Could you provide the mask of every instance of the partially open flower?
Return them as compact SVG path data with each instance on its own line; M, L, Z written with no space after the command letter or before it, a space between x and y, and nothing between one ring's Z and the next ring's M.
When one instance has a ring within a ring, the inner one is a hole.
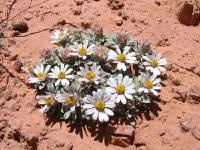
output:
M46 95L48 96L44 95L40 95L42 96L36 96L37 101L38 99L38 103L39 105L43 105L43 106L40 110L41 112L45 112L49 110L50 107L54 105L55 102L54 97L53 95Z
M40 52L41 57L46 58L50 57L51 55L51 49L45 49Z
M102 46L98 46L95 52L95 56L97 56L99 58L105 58L108 50L106 47Z
M58 93L56 96L56 100L60 103L63 103L65 105L69 108L71 112L74 112L76 107L76 104L78 101L77 95L72 94L74 93L69 93L63 92L65 93L60 94L62 93Z
M69 29L65 28L63 32L62 32L58 30L57 29L51 37L50 36L51 40L51 43L54 44L58 44L62 42L69 34Z
M116 32L114 35L114 40L117 44L118 45L126 45L127 41L128 43L129 37L129 36L127 32Z

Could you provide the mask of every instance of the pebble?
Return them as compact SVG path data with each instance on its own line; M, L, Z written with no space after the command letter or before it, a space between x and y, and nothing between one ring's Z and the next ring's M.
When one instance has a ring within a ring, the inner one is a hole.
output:
M121 18L116 18L115 20L115 24L118 26L120 26L124 23L123 22Z

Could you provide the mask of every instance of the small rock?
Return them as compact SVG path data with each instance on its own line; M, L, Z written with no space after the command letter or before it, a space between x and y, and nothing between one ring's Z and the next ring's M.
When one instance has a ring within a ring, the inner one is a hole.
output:
M29 28L28 27L27 23L23 21L15 21L17 22L12 22L12 29L15 31L19 31L17 32L23 33L27 32Z
M122 147L129 147L130 145L130 143L129 138L125 137L116 137L112 136L111 140L111 144L116 145Z
M44 127L41 132L40 135L43 136L47 135L48 131L48 129Z
M155 4L158 6L162 5L161 4L161 2L157 0L155 0Z
M174 97L175 99L185 102L187 99L187 91L182 89L180 90L175 90L176 94Z
M160 47L164 47L172 45L170 44L168 38L164 38L162 39L157 42L157 46Z
M23 65L21 61L20 60L16 60L14 64L14 68L16 70L14 71L21 72L21 67L23 67Z
M127 20L128 18L128 16L126 12L124 11L122 11L122 15L121 16L123 20Z
M134 131L135 131L133 126L129 125L117 125L115 126L110 126L109 129L109 133L113 135L118 135L122 136L133 137L134 135Z
M15 61L18 57L18 54L13 54L15 55L11 55L10 58L11 61Z
M74 15L80 15L81 13L81 7L79 6L74 6L72 10Z
M85 0L74 0L74 1L78 7L78 5L82 5L84 1Z
M180 126L182 130L183 131L187 132L191 130L192 126L191 127L192 115L188 114L186 116L182 117L180 121L179 122Z
M73 148L73 144L71 143L69 143L66 148L66 150L72 150Z
M198 75L199 77L200 75L200 66L198 65L194 67L193 72L194 73Z
M8 126L7 121L8 120L2 119L0 121L0 131Z
M175 79L171 82L176 86L177 86L181 85L181 81L179 79Z
M38 145L39 139L36 135L32 134L30 134L26 137L25 138L25 139L27 143L26 147L25 145L26 148L24 149L37 149Z
M56 147L64 147L65 143L63 142L56 142Z
M18 31L14 31L9 35L12 37L16 37L20 35L20 32Z
M181 81L180 80L175 78L176 77L170 76L168 76L168 78L171 82L173 85L177 86L181 85Z
M108 3L111 8L112 9L117 10L121 9L124 5L124 0L109 0L109 3Z
M30 20L34 17L29 13L26 13L24 17L25 20Z
M134 23L136 22L136 19L133 15L130 19L131 22Z
M55 26L56 25L60 25L64 26L66 23L65 19L61 18L56 22Z
M178 8L177 19L178 17L179 22L183 24L188 26L192 25L193 26L197 26L200 22L200 3L199 1L189 0L181 0L183 1L179 1L177 8Z
M5 101L9 101L11 98L10 94L11 96L11 91L6 91L3 95L3 97Z
M26 96L26 92L22 92L22 93L17 94L22 97L25 97Z
M18 99L17 101L15 101L11 104L9 105L9 109L12 111L19 111L19 110L21 107Z
M199 126L195 126L192 130L192 135L198 140L200 140L200 126L198 125Z
M15 93L13 93L10 95L11 99L15 99L17 96L17 94Z
M91 28L92 22L92 18L86 18L88 19L83 19L85 20L81 22L81 26L85 29L87 29Z
M123 22L121 18L116 18L115 20L115 24L118 26L120 26L124 23Z
M200 86L198 85L194 85L189 89L188 94L188 98L191 103L199 104L200 102Z

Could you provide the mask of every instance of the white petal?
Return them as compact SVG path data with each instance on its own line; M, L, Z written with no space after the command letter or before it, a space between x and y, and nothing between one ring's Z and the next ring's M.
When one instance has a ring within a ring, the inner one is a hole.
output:
M92 109L88 109L84 112L88 115L94 114L96 110L94 109L96 108L90 108Z
M133 98L133 96L131 94L127 93L123 94L127 97L125 98L132 100Z
M113 111L112 111L109 109L105 108L105 110L104 110L106 113L107 114L110 116L113 116L114 115Z
M94 119L92 120L97 120L99 113L96 109L95 112L94 111L92 118Z
M91 104L84 104L83 107L85 109L93 108L95 106Z

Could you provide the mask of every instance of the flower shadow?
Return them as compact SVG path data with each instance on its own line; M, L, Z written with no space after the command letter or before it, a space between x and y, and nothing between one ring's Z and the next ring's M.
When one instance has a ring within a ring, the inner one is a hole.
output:
M139 118L142 122L144 118L145 119L148 121L149 121L153 119L153 117L157 117L159 116L159 112L162 111L162 110L159 105L158 103L162 101L161 100L159 97L154 97L152 102L149 104L144 105L146 106L140 106L138 107L139 111L136 114L136 120L138 119L139 121Z
M80 135L81 138L84 138L84 136L89 136L90 133L90 136L94 138L95 141L98 141L105 144L105 145L109 145L110 141L111 141L111 137L108 132L107 133L109 127L107 123L102 123L102 124L90 121L83 120L82 122L70 123L69 121L67 127L71 128L70 129L69 132L75 132L75 133Z

